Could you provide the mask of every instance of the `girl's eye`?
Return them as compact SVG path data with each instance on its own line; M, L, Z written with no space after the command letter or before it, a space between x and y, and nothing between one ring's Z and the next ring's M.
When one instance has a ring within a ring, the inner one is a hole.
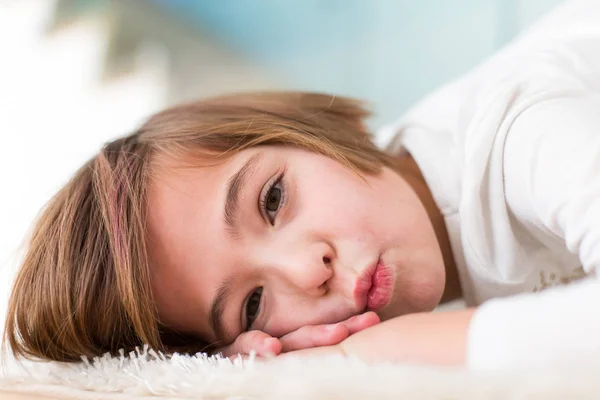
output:
M276 180L268 189L264 194L261 199L261 208L271 224L274 224L277 213L281 207L283 201L284 193L282 180L284 175L280 175Z
M263 288L259 287L252 292L248 298L246 305L246 311L245 330L248 331L252 326L259 313L260 309Z
M265 207L267 211L275 212L278 210L281 198L281 191L279 188L275 187L273 188L272 188L268 194L268 197L266 203L266 207Z

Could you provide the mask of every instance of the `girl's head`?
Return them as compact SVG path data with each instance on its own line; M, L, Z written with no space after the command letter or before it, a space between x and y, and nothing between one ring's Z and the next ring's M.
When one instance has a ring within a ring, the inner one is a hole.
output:
M6 325L8 343L17 355L68 361L146 344L163 351L198 351L229 342L246 329L258 329L279 337L304 325L337 322L364 311L369 303L383 319L409 312L430 310L439 302L444 286L444 267L437 240L421 201L395 168L395 161L371 143L363 122L367 114L357 101L326 95L302 93L254 93L219 97L176 107L153 116L136 133L107 144L49 203L36 225L12 293ZM368 301L363 282L376 265L385 288L394 289L390 299Z

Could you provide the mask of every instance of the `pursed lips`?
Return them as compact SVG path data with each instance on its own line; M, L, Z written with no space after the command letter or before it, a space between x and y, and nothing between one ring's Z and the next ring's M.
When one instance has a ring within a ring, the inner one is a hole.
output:
M356 281L353 293L356 306L362 312L369 310L376 311L384 307L390 302L394 287L393 273L388 266L384 265L379 258L378 260L367 267Z
M362 312L366 311L368 300L368 294L373 285L373 276L376 270L379 263L379 259L369 265L361 274L356 281L353 293L356 308Z

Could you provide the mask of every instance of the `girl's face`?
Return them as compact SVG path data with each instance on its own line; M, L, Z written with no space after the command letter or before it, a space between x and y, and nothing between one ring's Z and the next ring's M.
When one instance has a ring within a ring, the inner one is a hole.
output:
M161 321L174 329L200 336L212 342L229 343L245 330L259 329L277 338L306 325L335 323L372 308L383 320L409 312L428 311L438 304L444 288L445 274L441 253L432 227L425 210L412 188L396 173L386 167L378 176L367 175L363 178L330 158L294 147L253 147L237 154L224 163L216 166L188 169L167 168L156 176L149 190L149 250L152 261L152 285Z

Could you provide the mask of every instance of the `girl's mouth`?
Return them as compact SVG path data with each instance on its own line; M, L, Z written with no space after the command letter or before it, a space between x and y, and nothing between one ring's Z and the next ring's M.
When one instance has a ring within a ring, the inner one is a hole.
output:
M372 284L367 295L367 309L373 311L377 311L389 304L393 293L394 285L393 272L386 266L380 262L377 266L372 276Z
M357 281L354 290L354 295L357 308L363 312L369 310L376 311L384 307L390 302L394 288L394 280L393 271L379 260L364 271Z

